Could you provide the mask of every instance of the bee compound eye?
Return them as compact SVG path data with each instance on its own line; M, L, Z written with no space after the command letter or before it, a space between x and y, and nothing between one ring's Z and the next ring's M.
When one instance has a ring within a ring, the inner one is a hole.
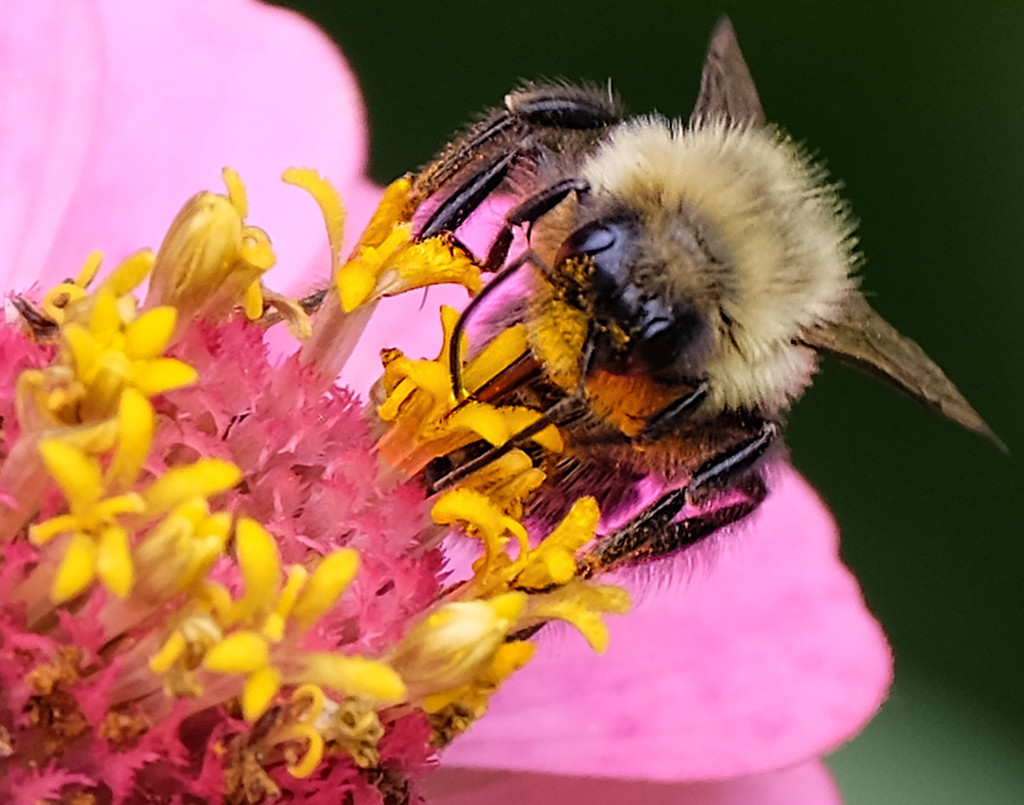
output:
M588 257L592 266L589 280L591 285L590 292L598 301L618 294L629 280L629 260L632 252L633 228L627 221L614 219L601 219L587 224L574 232L564 241L556 257L556 267L570 260Z

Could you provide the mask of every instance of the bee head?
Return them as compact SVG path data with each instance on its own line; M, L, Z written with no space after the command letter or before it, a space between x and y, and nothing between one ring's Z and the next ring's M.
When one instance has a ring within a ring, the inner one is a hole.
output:
M688 298L673 298L643 280L651 273L640 266L646 261L641 245L643 234L641 222L626 215L613 215L591 221L575 231L562 243L555 260L555 275L562 279L562 294L566 302L585 312L590 320L590 351L585 371L603 370L613 374L632 376L644 375L675 382L696 375L711 345L711 332L705 319Z

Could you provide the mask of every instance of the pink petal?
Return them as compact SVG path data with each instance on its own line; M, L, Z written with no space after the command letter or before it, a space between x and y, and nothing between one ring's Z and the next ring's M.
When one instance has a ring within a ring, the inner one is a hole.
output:
M630 615L611 621L611 647L605 656L596 658L578 637L565 633L543 642L538 658L499 691L488 714L445 752L444 763L453 765L658 780L692 780L752 774L781 767L822 754L857 732L878 708L891 680L891 659L884 635L865 607L856 581L839 560L837 530L821 502L793 469L782 468L775 480L775 491L747 532L730 536L707 572L692 575L684 589L662 589L647 595Z
M26 287L44 263L83 168L99 110L101 76L99 15L93 3L46 0L31 3L3 0L0 4L0 203L0 288L11 288L16 283Z
M467 292L459 286L435 286L422 291L412 291L395 297L382 299L361 336L355 349L345 365L341 375L344 384L364 397L371 386L383 373L379 352L385 348L399 348L410 358L436 358L442 344L442 331L439 311L442 303L460 309L468 302Z
M643 803L647 805L840 805L841 799L827 770L820 761L811 761L789 769L727 780L680 784L633 780L610 780L606 778L560 776L535 773L485 771L441 767L427 781L428 801L452 805L474 805L484 802L494 805L521 805L562 805L586 801L587 805L618 805L622 803Z
M23 122L49 138L47 148L59 155L88 146L83 168L68 197L31 193L31 174L3 192L33 201L30 217L60 224L48 239L53 243L44 270L46 282L75 273L90 248L102 248L113 261L141 246L156 246L182 202L199 189L220 189L220 169L227 164L239 171L250 189L251 222L272 232L280 263L273 286L286 290L304 289L326 279L328 267L323 227L314 205L302 192L279 182L281 171L292 165L316 167L343 191L349 211L350 232L358 231L370 213L377 191L364 180L366 125L355 79L332 43L310 23L288 11L247 0L97 0L93 13L103 32L98 55L79 45L54 68L65 85L80 68L101 74L99 94L90 109L72 111L81 122L73 128L63 119ZM55 18L71 14L69 40L89 33L84 9L70 14L66 3L52 2ZM35 253L18 266L19 276L6 278L8 285L25 284L43 263ZM30 63L30 76L44 96L43 111L59 106L51 84L31 70L42 58ZM36 33L52 55L55 48L52 37Z

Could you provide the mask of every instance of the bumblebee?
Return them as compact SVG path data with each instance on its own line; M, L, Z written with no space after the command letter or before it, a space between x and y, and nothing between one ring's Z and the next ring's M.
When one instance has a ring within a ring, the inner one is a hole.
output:
M450 368L456 396L463 397L461 336L474 328L482 337L518 323L526 326L529 348L517 361L472 394L483 399L528 404L546 412L538 424L504 446L448 457L431 469L430 481L435 491L465 477L553 421L561 428L568 447L562 456L537 456L550 478L533 503L533 515L553 521L581 494L595 494L608 522L622 521L597 541L583 559L587 575L677 552L752 514L769 493L766 473L791 406L809 385L822 354L876 374L940 414L999 443L995 435L934 362L872 309L858 287L854 227L847 207L818 165L766 118L731 24L723 19L711 37L695 107L687 122L654 115L629 117L611 89L557 83L524 85L451 143L415 178L415 194L424 211L417 235L423 239L446 233L457 240L460 227L490 198L509 194L515 199L481 264L494 277L463 312L451 341ZM653 500L644 500L645 480L653 477L660 492ZM517 231L526 234L525 250L509 259Z

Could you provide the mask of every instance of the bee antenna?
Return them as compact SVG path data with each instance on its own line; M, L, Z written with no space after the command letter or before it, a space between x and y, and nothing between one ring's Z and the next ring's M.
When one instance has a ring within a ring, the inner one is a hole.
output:
M452 391L457 401L461 401L469 396L463 381L463 364L461 343L470 318L483 301L491 295L510 277L528 263L547 273L551 272L545 263L533 250L527 250L495 274L494 278L474 297L462 312L453 329L448 348L448 360Z

